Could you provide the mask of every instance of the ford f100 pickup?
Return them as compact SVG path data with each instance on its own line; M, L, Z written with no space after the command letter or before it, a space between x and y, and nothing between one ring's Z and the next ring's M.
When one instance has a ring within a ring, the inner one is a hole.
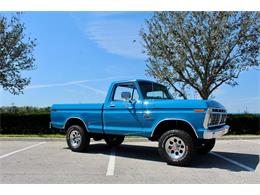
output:
M228 132L229 126L225 125L227 113L224 107L218 102L211 100L174 100L165 86L151 81L143 80L132 80L128 81L121 81L112 83L110 87L106 98L104 104L54 104L51 109L51 127L55 128L64 129L67 133L66 137L68 146L72 151L81 152L87 149L91 138L98 140L104 139L107 144L112 147L119 146L123 141L125 136L142 136L147 138L152 141L159 141L158 148L160 156L169 164L183 166L191 162L192 158L196 153L205 154L209 152L215 145L215 138L222 136Z

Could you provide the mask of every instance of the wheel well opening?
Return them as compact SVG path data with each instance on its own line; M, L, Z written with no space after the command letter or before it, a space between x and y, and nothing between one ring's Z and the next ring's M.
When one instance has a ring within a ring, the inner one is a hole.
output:
M150 139L156 141L158 141L162 134L169 130L174 129L183 130L190 134L192 138L197 138L196 134L195 134L194 130L190 124L184 121L180 120L165 120L167 121L163 121L156 127L152 136Z
M86 127L83 121L77 118L72 118L68 120L65 125L65 130L67 130L70 126L74 125L78 125L85 129L86 131Z

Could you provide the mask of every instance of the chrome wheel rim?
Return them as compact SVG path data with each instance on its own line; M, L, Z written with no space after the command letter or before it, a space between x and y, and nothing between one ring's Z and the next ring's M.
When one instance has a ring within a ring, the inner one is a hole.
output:
M181 158L185 155L186 150L186 146L184 142L181 138L174 136L169 138L168 138L165 143L165 149L167 153L172 159L177 160Z
M82 138L81 135L78 130L73 130L72 132L71 130L70 137L70 143L73 148L75 148L79 147L79 146L81 143Z

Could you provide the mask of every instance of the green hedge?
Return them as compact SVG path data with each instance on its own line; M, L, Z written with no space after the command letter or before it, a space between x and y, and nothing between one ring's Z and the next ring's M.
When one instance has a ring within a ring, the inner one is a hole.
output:
M226 124L230 126L230 130L229 134L235 135L246 134L253 134L260 135L260 115L258 114L229 114L227 119Z
M0 133L3 134L55 134L62 133L60 130L56 129L49 129L50 115L49 113L39 114L10 114L4 113L6 114L1 114L1 122Z
M0 133L3 134L51 134L64 133L60 130L56 129L49 129L50 116L49 113L25 114L3 113L2 112L1 117ZM248 114L237 114L233 115L228 115L227 124L231 126L231 130L229 134L237 135L242 134L255 134L260 135L260 115Z

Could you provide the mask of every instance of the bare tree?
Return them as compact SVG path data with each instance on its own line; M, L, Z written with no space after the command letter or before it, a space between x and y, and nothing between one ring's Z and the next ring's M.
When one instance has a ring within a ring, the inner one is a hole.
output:
M171 87L177 95L186 99L188 98L188 91L191 89L198 93L202 99L208 99L212 92L224 83L233 86L238 84L236 80L241 72L247 70L251 67L259 67L259 28L260 21L258 12L155 12L153 17L146 21L145 27L141 30L141 34L145 50L143 51L148 55L147 64L147 73L159 81Z
M11 93L16 95L22 92L25 86L27 86L30 82L30 78L22 77L22 71L28 70L32 70L35 66L33 65L35 60L33 56L33 52L35 45L35 39L25 38L25 33L24 35L25 28L24 24L20 22L19 18L19 14L11 17L10 21L5 17L0 15L0 84L3 89L7 90Z

